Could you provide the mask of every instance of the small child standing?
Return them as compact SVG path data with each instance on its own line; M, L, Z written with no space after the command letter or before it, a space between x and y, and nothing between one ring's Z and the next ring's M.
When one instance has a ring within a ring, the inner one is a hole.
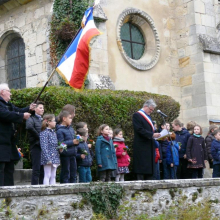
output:
M204 138L201 136L202 132L202 130L201 126L197 125L195 125L193 130L193 134L189 137L186 150L187 160L188 158L188 164L187 168L191 168L192 170L192 178L203 178L203 168L205 168L205 162L207 162L207 155L206 151Z
M80 135L83 140L82 143L81 141L77 147L77 154L76 156L77 160L77 164L79 176L79 182L90 182L92 181L91 170L90 168L92 164L92 157L91 157L89 148L86 141L87 141L87 138L88 134L86 129L80 128L77 130L77 134Z
M220 130L218 129L216 130L214 130L213 134L215 138L212 142L211 147L211 152L213 159L213 178L219 178L220 176Z
M72 121L72 117L70 113L67 111L62 111L60 114L60 118L61 124L57 126L57 137L58 141L67 145L67 150L65 150L61 153L60 154L61 166L60 183L76 183L77 175L77 166L76 161L77 145L79 144L79 140L75 139L75 132L72 126L71 125Z
M177 169L179 165L179 152L180 148L178 143L175 141L176 137L175 133L172 133L170 136L171 141L168 141L168 144L166 150L166 156L167 172L167 179L177 179Z
M127 152L127 148L125 145L122 130L123 129L117 128L115 130L114 128L114 133L113 144L115 145L119 145L114 149L116 149L116 153L118 166L118 170L117 175L115 181L124 181L124 175L127 173L129 173L129 169L128 167L130 163L130 158Z
M114 148L112 139L110 139L109 134L109 126L106 124L104 124L100 126L98 130L98 137L96 143L95 152L96 150L96 159L100 176L100 180L103 182L109 182L111 179L111 171L117 169L117 161Z
M41 155L41 163L44 167L44 177L43 184L46 185L51 185L56 183L56 170L60 163L59 154L57 149L58 145L58 142L56 134L54 130L52 129L54 129L56 125L55 116L52 114L48 114L43 117L42 128L40 133L40 137Z

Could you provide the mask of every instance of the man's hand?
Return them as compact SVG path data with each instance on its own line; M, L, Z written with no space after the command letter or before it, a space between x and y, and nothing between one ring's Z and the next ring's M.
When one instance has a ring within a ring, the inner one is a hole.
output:
M75 139L74 138L73 143L74 145L78 145L79 144L79 140Z
M159 138L161 136L160 133L154 133L153 136L153 138Z
M30 113L25 112L23 118L23 119L27 120L31 115Z
M36 107L36 103L31 103L29 109L33 111L33 109L34 111Z

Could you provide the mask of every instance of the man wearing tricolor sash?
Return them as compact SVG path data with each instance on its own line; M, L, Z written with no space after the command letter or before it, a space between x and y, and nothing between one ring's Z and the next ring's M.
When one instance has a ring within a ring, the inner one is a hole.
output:
M153 175L155 170L155 142L154 138L156 138L160 137L160 133L154 133L154 128L152 120L150 116L150 115L154 110L156 106L156 103L151 99L145 102L142 109L141 109L133 115L134 140L133 147L133 159L134 171L137 175L137 180L149 180L153 179Z

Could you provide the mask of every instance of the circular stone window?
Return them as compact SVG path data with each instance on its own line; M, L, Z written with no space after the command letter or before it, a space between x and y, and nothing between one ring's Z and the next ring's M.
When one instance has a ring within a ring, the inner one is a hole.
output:
M150 69L155 66L159 59L160 53L160 43L157 31L153 21L151 17L146 13L138 9L132 8L126 8L120 15L118 19L117 28L117 41L119 49L122 55L127 62L133 67L139 70L146 70Z

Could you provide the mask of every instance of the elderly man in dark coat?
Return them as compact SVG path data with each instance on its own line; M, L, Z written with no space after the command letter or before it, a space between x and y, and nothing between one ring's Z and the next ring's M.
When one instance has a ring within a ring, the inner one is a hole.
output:
M154 128L152 120L150 116L150 115L154 110L156 106L155 102L151 99L145 102L142 109L141 109L133 115L134 140L133 147L133 159L134 171L137 175L137 179L140 180L148 180L153 179L153 175L155 170L155 149L154 138L156 138L160 137L160 133L154 133Z
M30 113L28 113L29 107L23 108L18 108L13 105L9 101L11 97L11 93L9 88L7 84L0 84L0 186L10 186L14 185L13 172L14 174L14 162L20 159L19 157L15 141L15 123L22 123L23 119L27 119L30 117ZM33 110L36 104L31 104L30 109Z

